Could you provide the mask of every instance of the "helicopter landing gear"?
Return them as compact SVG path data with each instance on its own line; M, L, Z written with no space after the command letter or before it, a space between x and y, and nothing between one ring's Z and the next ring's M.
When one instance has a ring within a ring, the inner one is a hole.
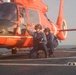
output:
M15 48L13 48L11 52L13 53L11 54L16 54L17 53L17 49Z

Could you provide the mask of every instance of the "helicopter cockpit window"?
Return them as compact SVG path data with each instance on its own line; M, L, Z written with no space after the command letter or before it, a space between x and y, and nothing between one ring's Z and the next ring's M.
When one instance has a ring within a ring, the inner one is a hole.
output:
M0 19L6 19L12 21L16 21L17 19L17 9L15 4L11 3L12 4L8 3L5 3L1 5L0 8Z
M15 23L18 19L18 15L17 17L18 13L17 15L17 9L16 4L12 3L3 3L2 5L1 3L0 10L0 35L5 36L11 35L11 36L15 34L14 31L14 27Z
M28 9L30 19L30 23L33 24L39 24L39 16L37 11L36 10Z

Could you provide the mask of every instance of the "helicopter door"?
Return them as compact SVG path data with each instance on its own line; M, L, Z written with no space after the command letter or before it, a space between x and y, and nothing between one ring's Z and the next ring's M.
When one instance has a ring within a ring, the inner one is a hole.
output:
M38 11L30 8L27 9L29 19L28 19L31 26L30 30L32 31L36 31L35 30L34 28L36 24L40 24L39 14Z
M23 34L25 34L26 30L25 23L26 25L26 12L24 8L19 8L20 12L20 16L19 14L20 18L19 19L20 23L19 32L18 33L22 35Z

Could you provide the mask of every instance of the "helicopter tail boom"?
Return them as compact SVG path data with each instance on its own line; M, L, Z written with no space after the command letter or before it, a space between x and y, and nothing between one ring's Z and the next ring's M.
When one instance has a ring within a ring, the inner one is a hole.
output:
M57 24L59 30L63 30L67 29L67 24L65 19L64 18L63 8L64 6L64 0L60 0L60 4L58 17L57 21L56 25ZM67 31L59 31L58 35L57 33L58 38L62 39L60 40L65 40L67 37Z

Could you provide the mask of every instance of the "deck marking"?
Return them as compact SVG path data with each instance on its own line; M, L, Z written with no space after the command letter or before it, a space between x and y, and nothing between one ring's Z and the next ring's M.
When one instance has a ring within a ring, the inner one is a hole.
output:
M1 61L41 61L45 60L43 61L48 60L54 60L67 59L76 59L76 56L72 56L74 57L58 57L54 58L56 57L52 58L45 58L33 59L10 59L0 60Z
M45 66L46 67L55 66L59 67L57 66L70 66L67 64L29 64L17 63L0 63L1 66L33 66L38 67L36 66L44 67Z

